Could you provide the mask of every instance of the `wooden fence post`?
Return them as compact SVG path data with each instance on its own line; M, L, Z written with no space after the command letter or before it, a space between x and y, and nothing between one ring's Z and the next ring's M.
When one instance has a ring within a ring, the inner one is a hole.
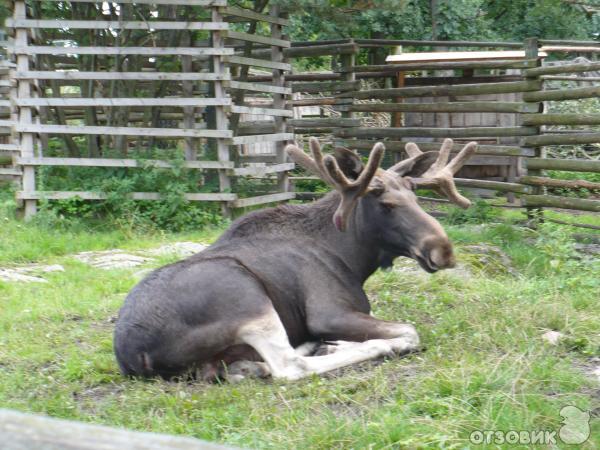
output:
M287 156L284 151L285 147L285 141L275 141L276 161L277 164L284 164L287 160ZM280 69L272 69L272 86L285 87L285 71ZM278 192L288 192L290 189L289 181L287 172L281 172L277 174ZM271 48L271 60L274 62L285 62L282 46L273 45ZM272 107L276 109L285 109L286 105L285 94L275 93L272 95L273 101ZM284 117L280 116L274 116L275 128L273 133L286 133L286 121ZM283 26L278 23L270 23L271 38L276 39L283 39ZM270 15L276 17L280 17L280 8L277 4L270 7Z
M539 58L539 44L537 38L527 38L524 43L525 55L526 59L536 59L536 66L541 66L541 61ZM543 211L541 207L527 207L526 211L528 218L536 220L543 220ZM545 157L545 153L544 148L540 146L536 146L533 150L535 157ZM531 110L534 110L539 113L543 113L543 102L529 104L532 106ZM533 188L534 194L542 194L544 191L544 187L538 186ZM542 172L538 170L527 170L526 175L540 175ZM532 77L528 77L528 80L540 80L539 76L534 76ZM537 135L540 135L541 127L535 127ZM530 150L524 145L521 146L525 151ZM543 81L540 89L543 90ZM520 117L524 117L522 113Z
M26 131L20 134L19 143L22 158L34 157L34 134ZM30 166L22 167L22 190L26 193L31 193L35 191L35 168ZM15 32L15 46L21 48L27 47L28 43L28 29L24 27L16 27ZM17 95L19 99L26 99L31 97L31 87L30 80L18 80ZM32 124L32 107L19 107L18 120L20 124L27 125ZM13 17L15 21L22 19L26 19L26 1L18 0L14 4ZM17 71L25 72L29 70L29 56L19 52L16 56ZM25 219L29 219L37 212L37 200L24 200L24 215Z
M225 131L229 129L229 121L223 106L215 106L215 129ZM217 157L219 162L226 162L230 161L230 152L229 145L223 138L216 139L217 145ZM225 170L219 170L219 184L221 193L228 192L231 190L231 181L228 174ZM218 30L211 31L211 45L213 49L223 49L225 46L222 32ZM223 61L222 55L213 55L213 73L221 75L228 71ZM215 99L223 99L227 96L222 80L213 81L214 95ZM212 22L223 22L223 16L218 7L214 6L212 9ZM222 213L224 217L231 218L231 210L229 204L225 202L222 205Z

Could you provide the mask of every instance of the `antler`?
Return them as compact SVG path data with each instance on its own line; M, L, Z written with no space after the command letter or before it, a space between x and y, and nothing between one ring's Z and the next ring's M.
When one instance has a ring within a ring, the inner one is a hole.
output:
M471 206L471 202L457 191L454 181L454 175L465 163L470 156L475 153L477 146L477 142L470 142L448 163L450 152L453 145L452 139L445 139L440 150L438 158L426 172L419 178L414 179L415 183L419 187L432 189L446 197L452 202L465 209ZM406 144L406 152L410 157L414 157L423 153L414 142Z
M285 150L294 161L315 174L341 194L341 201L333 217L334 224L339 231L345 231L347 220L359 197L363 196L367 191L370 183L376 172L383 157L384 147L381 143L375 144L369 156L367 164L356 180L349 180L341 170L335 158L330 155L323 156L318 140L311 137L309 141L312 154L312 158L301 149L294 145L288 145Z

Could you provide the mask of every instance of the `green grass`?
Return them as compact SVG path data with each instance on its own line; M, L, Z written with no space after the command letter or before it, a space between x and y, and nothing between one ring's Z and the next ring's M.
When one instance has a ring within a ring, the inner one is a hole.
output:
M130 230L91 230L83 226L55 228L40 224L22 224L5 213L0 215L0 266L30 261L64 264L66 271L47 274L47 284L0 283L0 406L65 418L142 430L186 435L249 448L485 448L468 443L468 435L474 430L558 430L561 424L560 409L567 404L590 410L600 407L600 388L584 371L600 353L600 261L576 259L568 237L572 229L549 225L536 232L505 224L448 226L462 262L470 268L470 276L446 271L434 275L379 271L366 284L377 317L414 322L427 349L421 353L376 364L367 363L328 375L290 383L250 380L234 385L131 380L120 377L112 351L112 322L127 292L135 285L138 268L106 271L93 269L67 256L72 252L113 248L140 249L178 240L210 241L217 237L219 229L178 235L155 233L139 235ZM515 269L511 274L501 265L479 263L467 246L484 242L501 248L511 259ZM539 337L549 328L568 336L558 347L547 344ZM592 419L592 436L582 448L599 448L600 419Z

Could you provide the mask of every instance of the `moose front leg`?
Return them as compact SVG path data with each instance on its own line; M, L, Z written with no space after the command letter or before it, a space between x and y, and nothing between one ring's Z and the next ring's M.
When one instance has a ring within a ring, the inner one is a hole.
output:
M313 336L330 341L352 341L357 343L372 340L383 340L389 344L395 353L400 354L408 353L419 349L419 337L413 325L409 324L380 320L362 312L337 311L332 314L317 314L313 317L308 317L308 324L309 330Z

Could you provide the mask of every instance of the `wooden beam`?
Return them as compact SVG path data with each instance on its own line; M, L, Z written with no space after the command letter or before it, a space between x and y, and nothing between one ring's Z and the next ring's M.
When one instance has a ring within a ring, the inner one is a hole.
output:
M229 55L233 54L233 49L229 48L222 48L218 49L198 47L92 47L70 47L48 46L20 46L16 45L8 50L17 55L132 55L165 56L171 55L180 56L201 56L224 55Z
M239 17L253 21L259 21L276 24L284 26L288 26L290 22L286 19L279 17L275 17L271 15L257 13L253 11L236 7L226 7L221 10L223 15L230 16Z
M225 86L231 89L236 89L267 93L271 93L289 95L292 93L292 89L287 87L274 86L266 84L255 83L236 81L224 81Z
M273 134L264 134L258 135L240 136L234 137L229 140L232 145L253 144L264 142L272 142L292 140L294 139L294 133L275 133Z
M262 204L279 202L294 199L296 194L293 192L281 192L283 193L278 193L259 196L247 198L242 198L238 199L233 202L233 207L240 208L258 205Z
M540 90L537 92L526 92L522 95L524 100L530 102L557 101L578 99L587 98L595 98L600 97L600 86L594 86L592 87L587 87L567 89L545 90L546 91Z
M233 31L227 31L225 36L231 39L239 40L248 42L252 42L256 43L285 48L288 48L292 45L289 41L281 39L277 39L270 37L253 34L246 33Z
M273 62L273 61L254 58L250 58L239 56L228 56L224 59L231 64L238 65L244 65L251 66L288 71L292 70L291 64L278 62Z
M411 63L400 63L380 65L361 65L350 68L340 68L340 72L352 71L357 73L364 72L389 72L393 73L402 71L441 70L490 69L521 69L534 66L537 60L523 60L519 61L511 60L497 60L495 61L475 61L453 62L433 62Z
M567 114L540 113L536 114L526 114L522 115L522 121L523 125L600 125L600 114L591 114L579 113Z
M541 195L525 195L520 198L526 207L549 207L563 209L568 209L585 211L600 212L600 200L596 200L557 196Z
M529 127L477 127L459 128L415 127L401 127L399 128L341 128L335 131L334 135L340 137L379 138L427 137L448 138L463 138L511 136L528 136L536 134L535 130Z
M19 200L39 200L43 199L50 200L60 200L78 197L84 200L105 200L109 195L105 193L88 191L36 191L30 192L16 191L16 198ZM231 193L185 193L184 198L190 201L233 201L237 199L237 194ZM134 192L127 195L127 197L136 200L146 200L153 201L161 199L161 193L145 192Z
M227 106L231 105L231 99L219 99L198 97L188 98L175 97L155 98L103 98L96 97L92 98L41 98L15 99L14 102L17 106L35 106L58 107L110 107L133 106L147 107L154 106L184 107L189 106L201 107L206 106Z
M33 19L15 19L7 18L4 25L8 28L43 29L98 29L96 30L111 29L140 30L201 30L205 31L222 30L228 30L228 24L221 22L202 22L170 21L129 21L125 20L121 21L95 20Z
M264 166L259 166L239 168L232 169L230 172L236 176L250 176L261 177L265 176L265 175L293 170L295 167L294 163L282 163L280 164L275 164Z
M353 91L360 89L361 83L360 81L329 81L325 82L310 82L292 83L292 92L313 93L332 92Z
M519 183L536 186L551 187L575 189L586 189L592 191L600 191L600 182L593 182L586 180L579 179L575 180L567 180L544 177L532 176L523 176L518 179Z
M177 129L161 128L112 127L96 126L47 125L31 124L23 124L19 123L14 126L15 131L22 133L70 134L97 135L147 136L170 138L197 137L216 138L231 138L233 133L229 130Z
M364 112L484 112L507 113L515 113L536 112L537 110L528 103L520 102L474 101L470 102L420 103L378 103L354 104L349 106L349 111Z
M229 74L202 73L204 72L192 73L149 72L84 72L71 70L69 71L41 71L15 72L14 79L33 80L107 80L125 80L148 81L204 81L227 80L231 79Z
M472 95L511 93L533 91L539 91L542 86L542 80L529 80L525 81L509 82L455 85L427 86L383 89L377 89L344 93L336 95L339 97L350 97L356 99L375 99L377 98L388 99L392 97L428 97L449 96Z
M289 110L281 109L254 107L232 105L229 109L232 113L243 114L266 115L282 117L293 117L293 111Z
M584 133L564 134L549 134L534 136L529 136L523 139L523 145L531 147L540 147L552 145L570 145L587 144L600 143L600 133L596 132L587 133L583 132Z
M119 167L142 168L150 167L163 168L181 167L193 169L234 169L234 162L207 161L184 161L179 164L174 164L167 161L157 160L116 159L108 158L73 158L51 157L17 157L16 164L24 166L67 166L90 167Z
M556 65L539 67L525 70L523 74L527 77L536 77L546 75L569 73L575 73L596 71L600 70L600 62L593 62L591 63Z
M527 158L524 162L528 169L553 170L563 171L590 172L600 173L600 160L561 159L537 158Z

